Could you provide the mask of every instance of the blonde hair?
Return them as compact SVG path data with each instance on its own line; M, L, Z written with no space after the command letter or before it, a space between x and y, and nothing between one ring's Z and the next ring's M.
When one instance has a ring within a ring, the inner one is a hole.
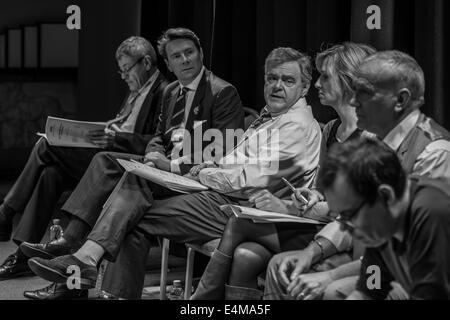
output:
M324 67L327 68L328 72L337 78L337 83L340 87L341 91L341 97L342 101L349 101L353 94L352 83L359 65L365 58L375 53L377 51L372 47L365 44L361 44L350 42L344 42L344 43L333 46L317 54L315 61L316 67L319 71Z

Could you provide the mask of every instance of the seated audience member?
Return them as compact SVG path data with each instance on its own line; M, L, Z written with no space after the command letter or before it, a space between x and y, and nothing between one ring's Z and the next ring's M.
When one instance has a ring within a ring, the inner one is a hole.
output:
M326 196L331 212L339 213L336 219L354 238L362 242L366 248L361 265L359 278L355 289L347 299L385 299L390 290L392 281L398 282L411 299L450 299L450 246L448 240L450 236L450 179L446 178L433 179L415 176L408 178L394 152L383 143L372 140L352 143L333 150L325 160L319 174L318 182ZM306 299L310 292L301 288L295 281L288 284L287 291L293 296L304 294Z
M198 147L201 152L205 145L201 142L192 148L184 148L189 142L188 137L195 136L201 130L200 136L209 129L214 129L225 135L227 129L243 131L244 115L240 99L235 87L216 76L203 66L203 54L198 37L190 29L176 28L165 31L158 42L158 49L168 67L175 75L177 80L167 86L162 99L162 110L156 132L145 151L145 162L150 162L159 169L183 175L194 165L189 163L192 155L191 151ZM142 155L125 154L106 157L93 161L69 199L65 203L62 210L70 216L70 220L62 238L45 244L22 243L21 250L29 257L39 257L50 259L60 255L68 254L80 247L102 212L127 212L130 203L140 204L138 198L142 194L133 190L141 186L145 196L145 204L150 206L153 199L168 197L179 193L140 179L133 174L126 174L126 180L119 181L123 175L124 170L115 159L120 158L142 160ZM109 206L103 206L119 182L132 186L127 195L121 193L121 197L110 197L115 201ZM30 298L48 297L48 291L53 286L25 293ZM79 290L68 290L63 286L58 288L58 294L53 297L80 292ZM214 143L217 151L227 146L218 139ZM114 225L113 227L119 230L123 225ZM120 233L110 237L114 240ZM181 150L181 157L176 158ZM85 294L88 290L80 290ZM105 227L111 227L106 222ZM226 150L220 150L223 154Z
M42 138L36 143L22 172L0 206L0 241L9 241L12 231L13 216L17 213L22 215L13 235L13 241L18 245L25 241L34 242L40 242L46 231L58 200L63 192L74 188L83 175L94 156L98 158L105 158L109 153L99 151L106 150L134 153L143 155L148 142L153 136L156 130L157 119L160 112L160 105L162 93L167 83L163 75L157 69L157 57L153 47L146 39L139 37L130 37L121 43L116 52L115 56L120 69L119 74L129 88L129 92L117 117L110 121L107 129L90 133L90 138L99 148L83 148L50 146L46 139ZM0 267L0 280L10 279L26 273L30 273L27 263L27 257L18 249L14 254L10 255Z
M316 229L296 223L256 224L247 219L241 219L232 217L228 222L220 243L203 275L199 285L191 299L243 299L260 298L262 294L257 288L257 276L265 270L269 260L273 254L304 247L312 240ZM316 58L316 66L321 75L315 85L319 92L319 97L322 104L331 106L340 117L326 124L323 131L323 145L321 156L335 143L359 138L364 132L356 127L357 118L354 109L350 105L350 100L353 94L351 85L359 62L365 57L375 52L373 48L363 44L345 43L332 47L318 54ZM251 198L257 208L269 211L288 213L298 215L298 210L289 203L279 200L266 190L254 194ZM321 238L322 242L328 241Z
M77 264L80 268L83 282L93 287L97 273L96 264L103 257L116 263L109 265L105 275L103 289L107 292L119 297L136 299L141 297L150 238L157 236L163 236L177 242L203 243L220 237L231 213L220 210L221 205L239 203L239 199L248 199L248 195L262 188L267 188L280 196L287 195L289 191L280 178L285 177L300 186L309 186L315 177L319 159L321 136L320 127L305 99L311 79L311 65L309 57L291 48L276 48L266 57L264 96L267 104L261 114L244 134L235 149L220 160L218 166L191 169L193 174L200 171L196 179L213 190L178 196L152 201L148 181L135 177L132 184L125 182L112 197L111 205L104 210L84 245L73 255L68 255L49 260L37 258L30 259L29 263L36 274L51 281L66 282L64 271L68 265Z
M365 59L359 68L357 78L354 82L355 94L351 103L355 107L358 118L358 127L368 130L374 133L396 152L405 170L409 174L433 178L450 178L450 134L435 122L421 113L419 109L424 102L424 93L425 87L423 71L414 59L407 54L397 51L387 51L377 53ZM315 287L312 296L320 296L326 289L325 298L344 298L356 287L356 277L360 269L360 260L341 266L336 269L315 274L299 274L307 272L312 264L335 253L335 247L340 252L346 251L351 247L352 241L350 234L339 229L339 223L335 222L326 226L318 235L327 239L334 244L334 249L325 245L319 251L310 246L303 250L284 254L273 258L269 266L267 277L271 281L277 282L277 269L292 268L296 270L291 275L291 281L298 277L303 288ZM399 286L395 285L391 298L404 296ZM266 291L268 298L275 299L278 294ZM339 284L335 283L329 287L332 282L339 280Z

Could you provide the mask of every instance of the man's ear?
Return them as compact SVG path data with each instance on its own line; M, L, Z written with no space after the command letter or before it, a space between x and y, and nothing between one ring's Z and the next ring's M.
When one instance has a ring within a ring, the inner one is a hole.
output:
M379 196L388 207L393 206L397 201L394 189L389 185L385 184L381 184L378 188L378 194Z
M171 68L169 63L167 59L164 59L164 60L169 71L173 73L173 72L172 68Z
M203 63L203 59L204 57L202 48L201 47L199 52L200 54L201 60Z
M302 98L306 97L307 93L308 94L310 86L310 82L309 84L305 85L302 91Z
M409 104L411 98L411 94L410 90L406 88L403 88L399 90L397 94L397 100L394 109L394 111L398 113L401 112L407 108Z
M150 56L146 55L144 58L144 63L146 71L147 71L151 70L152 66L151 60Z

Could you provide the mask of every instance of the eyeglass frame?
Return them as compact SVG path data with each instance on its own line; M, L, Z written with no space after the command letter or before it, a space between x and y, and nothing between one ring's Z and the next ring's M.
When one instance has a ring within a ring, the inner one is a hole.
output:
M127 76L132 69L146 57L144 56L143 56L138 59L129 67L122 71L123 70L117 70L117 72L121 77L123 76Z
M350 221L355 217L356 217L367 202L363 199L356 209L352 210L352 212L348 215L343 216L340 212L337 216L332 220L337 222L344 226L344 228L350 231L354 230L357 227ZM326 216L331 217L333 212L330 210Z

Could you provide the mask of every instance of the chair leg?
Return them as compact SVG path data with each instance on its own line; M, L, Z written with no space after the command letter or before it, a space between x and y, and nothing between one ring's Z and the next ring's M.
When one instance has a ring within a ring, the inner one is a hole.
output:
M195 254L195 250L189 247L188 249L187 258L187 263L185 281L185 289L184 298L185 300L189 300L191 295L192 290L193 272Z
M163 239L162 248L162 258L161 267L160 288L160 298L161 300L165 300L167 299L166 290L166 285L168 269L168 262L169 250L170 240L166 238Z

